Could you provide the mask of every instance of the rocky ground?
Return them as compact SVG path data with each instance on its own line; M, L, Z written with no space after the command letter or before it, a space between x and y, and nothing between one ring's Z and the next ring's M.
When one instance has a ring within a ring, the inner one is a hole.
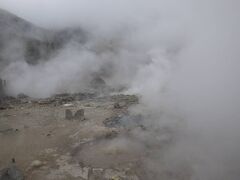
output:
M97 97L95 94L87 93L80 93L78 94L63 94L45 99L33 99L21 94L17 98L7 97L3 98L0 107L0 145L1 143L0 158L1 180L10 179L19 179L24 178L28 180L57 180L64 179L68 180L79 179L91 180L112 179L138 180L142 176L139 170L139 164L141 160L142 152L136 149L126 147L125 143L121 143L121 134L126 135L131 128L145 128L140 125L141 115L129 115L128 108L132 105L138 103L138 97L131 95L121 95ZM131 118L132 124L127 123Z
M113 180L190 180L192 170L186 163L169 165L169 160L165 161L165 156L173 145L178 136L177 127L167 127L148 122L150 117L149 114L141 110L138 97L134 95L125 95L121 94L100 96L94 93L83 93L69 94L58 94L49 98L41 99L31 98L23 94L19 94L17 98L5 96L1 97L0 106L0 180Z

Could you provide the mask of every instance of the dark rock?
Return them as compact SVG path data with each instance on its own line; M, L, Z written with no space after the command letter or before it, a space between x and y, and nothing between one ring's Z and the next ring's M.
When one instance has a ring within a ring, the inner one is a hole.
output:
M79 121L85 120L84 113L84 109L81 109L77 111L74 116L74 119L81 120Z
M0 171L0 180L24 180L24 177L22 172L16 167L15 163L11 163L13 164L9 165L11 166ZM13 161L15 162L15 160Z
M115 109L120 109L126 107L127 107L127 103L125 102L115 102L117 103L113 103L115 104L113 105Z
M111 132L107 132L105 136L106 139L112 139L117 137L118 136L118 132L116 131L109 131Z
M117 109L121 108L120 104L118 103L114 103L114 108Z
M73 118L73 114L71 110L70 109L66 109L65 112L65 119L70 120L74 119Z
M0 102L0 110L4 110L8 109L8 106L4 105L3 106Z

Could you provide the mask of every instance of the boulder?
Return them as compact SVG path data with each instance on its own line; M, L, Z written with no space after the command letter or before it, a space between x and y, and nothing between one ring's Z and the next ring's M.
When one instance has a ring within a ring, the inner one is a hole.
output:
M77 110L75 114L73 116L73 112L69 109L66 109L65 112L65 119L70 120L77 120L81 121L85 120L84 111L84 109L81 109Z
M81 109L77 111L74 116L74 119L82 121L85 120L84 113L84 109Z
M70 109L66 109L65 112L65 119L70 120L74 119L73 118L73 114L71 110Z

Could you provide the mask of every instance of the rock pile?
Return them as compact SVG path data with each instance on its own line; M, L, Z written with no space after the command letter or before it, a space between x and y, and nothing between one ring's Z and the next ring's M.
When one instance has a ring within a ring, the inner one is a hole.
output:
M74 101L80 101L88 99L92 99L92 98L96 97L96 94L92 93L76 93L72 94L65 93L61 94L58 94L52 97L43 99L40 99L36 101L38 104L43 105L51 104L56 105L62 105L67 104Z

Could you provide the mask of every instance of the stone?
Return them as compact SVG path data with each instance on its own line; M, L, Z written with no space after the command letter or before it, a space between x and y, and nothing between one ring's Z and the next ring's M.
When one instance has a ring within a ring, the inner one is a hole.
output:
M11 166L0 171L0 180L24 180L24 177L22 172L16 167L15 163L13 163L10 165Z
M121 108L120 104L116 102L115 104L114 102L114 108L117 109Z
M31 168L38 168L44 165L44 163L38 160L34 160L31 164Z
M87 180L89 175L89 168L88 167L84 167L83 169L82 167L82 171L80 177Z
M73 118L73 114L71 110L70 109L66 109L65 112L65 119L70 120L74 119Z
M84 109L81 109L77 111L74 116L74 119L76 119L81 121L85 120L84 113Z
M125 102L116 102L115 104L114 102L114 107L115 109L119 109L123 108L127 106L127 103Z

